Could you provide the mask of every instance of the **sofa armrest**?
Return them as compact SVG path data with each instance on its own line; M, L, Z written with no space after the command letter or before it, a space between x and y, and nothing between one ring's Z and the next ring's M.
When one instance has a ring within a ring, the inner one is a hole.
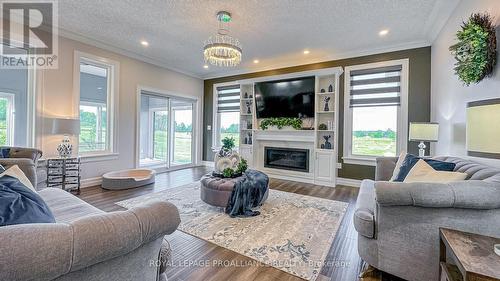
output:
M411 183L389 182L376 182L375 186L376 200L379 206L410 206L436 208L452 208L475 209L500 209L500 185L482 181L470 180L468 181L461 181L446 183Z
M398 157L377 157L376 160L376 165L375 180L378 181L388 181L390 180L392 176L398 160Z
M0 158L0 165L5 166L3 167L7 169L12 166L17 165L23 172L35 188L37 185L37 181L36 166L33 160L26 158Z
M154 201L129 210L88 216L69 223L39 224L27 224L7 226L0 228L0 276L0 280L50 280L67 273L76 271L129 253L145 244L175 231L180 221L179 213L174 205L166 202ZM143 267L150 263L145 260Z

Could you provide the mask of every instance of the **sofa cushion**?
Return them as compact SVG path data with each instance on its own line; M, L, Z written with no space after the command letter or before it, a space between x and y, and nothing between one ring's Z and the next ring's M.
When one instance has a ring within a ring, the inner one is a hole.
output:
M402 165L401 165L399 173L397 177L394 181L397 182L403 182L406 177L415 164L421 159L422 159L434 169L438 171L454 171L456 164L451 162L447 162L428 158L424 159L411 154L407 154L407 155Z
M376 205L375 196L375 182L371 180L364 180L361 184L356 204L353 221L355 228L359 234L364 236L368 238L375 238L375 203Z
M391 178L390 181L395 181L397 178L400 171L402 165L405 159L407 154L406 151L402 151L399 156Z
M36 192L36 191L29 179L26 176L22 170L16 165L14 165L7 169L7 170L0 174L0 178L4 176L10 176L15 178L19 180L23 185L27 187L34 192Z
M443 183L451 182L456 181L461 181L466 179L468 175L465 173L458 172L440 171L435 170L428 164L424 160L420 159L413 167L403 181L406 183L418 182Z
M9 175L0 176L0 226L34 223L54 223L55 221L54 216L49 208L42 198L35 192L27 187L18 179Z
M100 214L104 213L104 212L93 206L83 201L77 197L67 192L57 188L47 188L40 191L39 190L39 194L47 204L50 209L54 215L56 222L61 223L61 222L66 223L72 222L82 217L89 215Z

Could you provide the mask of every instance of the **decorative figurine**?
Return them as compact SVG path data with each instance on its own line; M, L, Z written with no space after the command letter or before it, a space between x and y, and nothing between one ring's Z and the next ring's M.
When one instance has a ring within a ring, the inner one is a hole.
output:
M329 111L329 104L328 104L330 99L332 98L330 97L326 96L328 97L324 97L324 101L325 103L324 107L324 111Z
M320 146L321 149L324 149L325 147L324 143L323 145L322 143Z
M323 87L320 91L321 93L325 93L325 89Z
M251 114L252 113L251 110L251 106L252 102L251 101L247 101L246 103L247 109L247 114Z
M252 134L250 133L248 133L248 140L247 144L251 145L252 143Z
M325 138L324 149L332 149L332 145L329 141L329 140L331 137L331 135L326 135L328 136L323 136L324 140Z
M333 91L333 86L331 83L328 88L328 90L331 94Z
M248 98L251 99L253 98L253 95L251 93Z
M245 99L248 98L248 94L249 93L245 92L244 97Z

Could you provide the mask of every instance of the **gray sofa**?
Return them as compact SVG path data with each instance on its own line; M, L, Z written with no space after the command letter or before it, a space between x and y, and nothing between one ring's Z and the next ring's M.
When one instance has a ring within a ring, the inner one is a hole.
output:
M82 280L101 281L118 280L123 281L166 280L165 272L168 255L168 244L163 237L175 231L180 222L178 210L173 204L160 201L151 202L129 210L106 213L90 205L71 194L60 189L48 188L39 191L39 195L44 199L56 218L56 223L46 224L25 224L0 227L0 280ZM30 166L28 173L36 174L34 166ZM36 177L30 177L31 182L36 184Z
M361 185L353 221L358 234L358 251L361 258L369 264L380 270L411 281L422 281L439 280L439 226L492 236L500 237L500 170L459 158L451 157L436 157L435 159L456 163L455 170L468 174L468 180L446 184L430 183L397 183L389 182L398 158L377 158L376 181L364 180Z

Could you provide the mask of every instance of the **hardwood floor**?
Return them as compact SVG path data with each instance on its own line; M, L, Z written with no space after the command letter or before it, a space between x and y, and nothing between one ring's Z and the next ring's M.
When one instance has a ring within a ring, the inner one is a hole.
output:
M177 230L168 238L172 248L172 255L173 264L168 268L167 275L170 281L199 280L282 280L298 281L302 279L229 250ZM384 281L401 280L384 273L376 272L373 277L359 279L358 275L364 265L357 253L357 234L352 223L352 217L358 192L358 188L339 186L334 188L281 180L271 179L270 188L283 191L340 201L347 202L349 206L325 261L325 265L322 269L317 280L322 281L329 280L334 281L353 281L357 280L368 281ZM154 185L134 189L118 191L110 191L104 190L99 187L91 187L82 189L80 198L105 211L124 210L114 202L116 202L150 193L184 185L198 180L212 169L205 167L197 167L157 175L156 181Z

